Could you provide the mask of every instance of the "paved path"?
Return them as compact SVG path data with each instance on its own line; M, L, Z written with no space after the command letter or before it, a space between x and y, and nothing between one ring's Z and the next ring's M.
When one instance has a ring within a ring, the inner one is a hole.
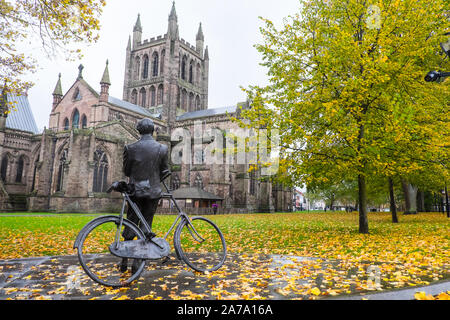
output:
M450 281L442 281L437 283L426 286L394 290L386 292L375 293L371 294L359 295L355 295L344 297L338 297L334 299L339 300L359 300L363 299L372 300L414 300L415 293L420 292L424 292L428 295L430 294L434 296L442 292L450 291Z
M251 256L234 254L228 256L225 266L217 273L205 274L194 273L182 265L174 256L165 265L158 262L149 263L139 280L129 287L120 289L106 288L95 283L82 271L76 256L47 257L0 261L0 300L12 299L17 300L80 300L97 299L101 300L122 299L160 299L164 300L183 299L200 299L205 300L228 299L259 299L280 300L303 299L334 299L357 300L365 299L374 300L412 300L416 292L420 291L434 295L444 291L450 291L450 281L442 281L428 286L374 293L362 292L355 295L349 294L334 296L318 296L311 294L310 287L321 287L321 278L313 274L307 277L296 277L301 269L296 266L327 269L333 268L337 263L320 259L285 256L269 256L259 255Z

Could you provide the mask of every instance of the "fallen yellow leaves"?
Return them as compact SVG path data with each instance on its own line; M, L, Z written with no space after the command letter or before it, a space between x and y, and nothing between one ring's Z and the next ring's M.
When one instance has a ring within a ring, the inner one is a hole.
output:
M321 293L320 289L316 287L314 287L314 288L310 290L310 293L316 296L320 295Z
M421 291L422 292L417 292L414 296L415 299L418 300L450 300L450 291L444 292L442 292L435 296L433 296L430 294L426 294L425 292Z
M372 234L366 235L358 234L356 229L358 217L355 213L314 213L266 215L265 214L214 216L214 220L220 227L227 241L229 256L224 266L216 272L201 274L179 265L167 267L176 273L157 277L146 291L139 293L138 299L156 300L165 297L171 299L317 299L330 296L423 285L449 277L449 223L446 217L437 213L402 216L399 224L390 224L390 213L369 213ZM72 245L79 228L72 221L63 228L58 225L42 230L40 226L31 230L13 225L13 221L0 219L0 259L9 259L50 255L51 256L73 254ZM102 294L114 299L125 299L134 295L129 288L116 289L93 286L82 270L81 273L86 277L80 280L80 286L93 288L81 294ZM21 299L27 297L36 299L46 298L49 294L58 295L68 294L70 288L60 284L54 286L50 292L26 292L16 288L3 288L4 292ZM39 270L41 279L51 281L57 276L66 280L71 276L66 269L59 271L57 259L51 259L51 268ZM158 231L167 229L174 217L157 216L155 227ZM279 255L285 257L282 263L266 255ZM8 266L0 266L0 272L9 272ZM26 280L36 280L30 275L25 275ZM447 297L449 292L439 295L440 299ZM54 224L61 223L65 218L58 218ZM419 299L428 297L418 294ZM22 218L32 221L34 217ZM185 277L187 272L193 276Z

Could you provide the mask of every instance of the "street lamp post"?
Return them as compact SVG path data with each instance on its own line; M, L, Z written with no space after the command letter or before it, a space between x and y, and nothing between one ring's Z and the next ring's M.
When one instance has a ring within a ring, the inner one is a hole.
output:
M450 76L450 72L434 71L430 71L425 77L425 81L430 82L441 82L446 79L445 78Z
M440 82L444 81L446 77L450 77L450 72L434 71L430 71L425 77L425 81L430 82ZM441 196L442 212L446 211L448 219L449 217L450 219L450 207L447 186L445 186L445 188L442 193L444 194ZM440 44L442 49L446 55L450 58L450 38L448 41ZM444 208L444 203L443 196L445 196L445 206ZM445 35L450 36L450 33L446 33Z
M430 71L425 77L425 81L430 82L441 82L445 80L445 78L450 76L450 72L434 71ZM445 54L450 58L450 39L446 42L440 43L440 45ZM450 31L449 33L446 33L443 35L450 36Z
M444 192L445 192L446 208L447 218L450 218L450 206L448 193L447 186L445 186Z

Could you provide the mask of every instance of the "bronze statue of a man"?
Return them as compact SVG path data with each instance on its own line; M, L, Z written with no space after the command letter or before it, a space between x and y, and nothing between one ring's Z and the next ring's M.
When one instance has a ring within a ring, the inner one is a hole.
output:
M135 202L144 217L151 228L155 212L162 194L161 181L170 173L168 161L168 147L153 140L154 124L152 120L146 118L139 121L136 127L141 136L140 140L132 144L125 146L123 154L123 172L129 179L129 183L133 192L130 199ZM127 218L138 225L139 220L133 210L129 207L127 213ZM122 234L125 240L133 240L135 234L126 227ZM120 267L121 271L125 272L127 268L127 259L124 258ZM156 235L152 232L149 234L145 235L151 238ZM133 263L133 268L137 264Z

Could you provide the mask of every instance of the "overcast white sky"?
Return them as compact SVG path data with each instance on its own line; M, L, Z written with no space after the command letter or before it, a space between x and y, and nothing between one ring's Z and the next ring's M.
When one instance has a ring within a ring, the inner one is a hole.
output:
M260 66L261 56L252 45L262 42L259 29L263 24L257 17L261 16L270 19L277 25L282 25L282 19L297 12L299 7L298 0L177 0L176 5L180 37L194 45L199 24L201 21L205 38L205 45L209 46L210 62L209 87L209 108L216 108L233 105L246 99L245 94L241 91L240 86L245 86L266 83L266 69ZM122 98L125 63L125 55L128 38L132 33L138 12L140 13L143 29L143 40L167 33L168 18L173 0L130 0L124 1L108 0L101 19L102 29L97 43L82 47L84 58L80 61L68 62L62 56L49 59L39 52L38 46L28 46L39 63L39 70L30 77L35 85L29 92L29 99L39 130L47 126L52 103L52 93L58 77L58 73L62 73L62 85L64 94L70 87L78 76L78 67L81 62L84 66L83 78L96 90L100 91L99 83L108 58L111 81L110 95L118 98Z

